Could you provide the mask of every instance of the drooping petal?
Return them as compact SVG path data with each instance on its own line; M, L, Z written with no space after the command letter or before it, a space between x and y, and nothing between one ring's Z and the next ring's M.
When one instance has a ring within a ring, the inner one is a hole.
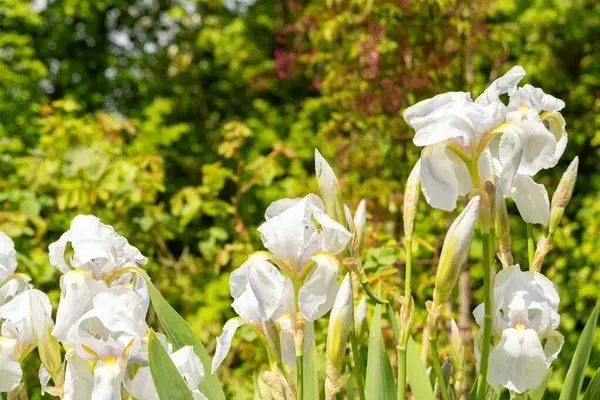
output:
M223 328L222 334L217 338L216 350L212 362L212 374L214 374L217 369L222 362L226 357L231 347L233 337L235 333L238 328L247 323L242 319L237 317L227 321Z
M562 115L559 112L555 111L553 112L545 113L541 115L541 119L543 122L548 124L548 129L554 136L557 142L556 145L554 157L556 162L558 162L563 154L566 148L568 140L568 137L566 129L566 123Z
M523 153L523 148L521 140L517 130L518 128L510 124L506 124L502 129L503 133L500 139L498 149L498 158L499 158L496 169L498 169L497 173L498 177L497 187L503 195L509 195L513 185L513 181L520 165Z
M475 103L486 105L500 101L499 96L502 94L511 93L516 87L519 82L526 74L526 73L523 67L517 65L511 68L506 74L492 82L488 88L475 100Z
M557 331L553 331L545 337L546 341L544 348L544 353L547 359L546 365L548 369L551 364L558 356L563 346L564 342L564 336Z
M296 365L296 354L294 338L294 333L292 327L291 316L288 314L281 317L277 322L279 329L279 335L281 354L283 363L294 368ZM315 337L314 327L312 323L307 323L304 327L304 354L307 354L314 341Z
M91 398L91 400L121 400L121 387L125 370L125 362L121 357L117 357L98 361L93 371L94 377L94 386Z
M232 306L241 317L247 321L257 324L269 319L279 306L285 283L285 279L274 265L268 261L270 254L266 252L256 252L249 257L240 267L231 273L229 283L231 295L234 299Z
M487 378L489 382L506 387L510 390L521 393L538 386L543 380L547 371L546 357L536 332L531 329L519 329L509 328L504 330L500 342L492 349L489 359L488 374Z
M510 195L513 198L521 216L527 223L547 225L550 217L550 204L547 192L544 185L535 183L531 177L523 175L516 175L513 181L513 186Z
M127 386L127 390L133 397L137 399L150 400L159 400L159 397L152 379L151 372L149 367L140 367L131 381Z
M258 265L251 266L249 270L249 283L252 290L256 297L259 317L264 321L270 319L280 304L285 284L285 278L272 263L266 261Z
M9 392L15 388L20 384L22 376L22 372L20 364L18 360L18 344L16 339L9 338L0 336L0 393L5 392Z
M92 298L101 291L107 288L106 282L94 278L92 271L80 270L68 270L60 279L61 293L56 318L56 323L52 333L59 341L65 341L68 331L79 318L92 307Z
M338 288L336 282L336 278L339 271L339 263L336 258L330 254L324 253L319 253L311 258L316 263L306 277L303 284L298 293L298 305L301 313L308 321L312 322L324 315L330 310L334 303Z
M14 247L14 243L10 237L3 232L0 232L0 284L14 273L17 267L16 252Z
M94 387L94 377L90 369L87 361L77 356L75 352L71 350L66 354L66 365L64 389L64 395L63 400L72 400L87 399L91 398Z
M57 241L50 244L49 247L49 253L50 263L58 269L63 273L69 272L71 268L65 259L65 254L67 245L71 239L71 231L66 231L68 232L63 233Z
M425 147L421 153L421 182L422 190L428 204L435 208L450 211L456 209L456 201L459 195L459 183L447 153L445 146L439 145Z
M464 162L452 151L446 150L446 153L451 164L453 171L458 183L458 190L459 196L464 196L470 193L472 189L472 183L469 172L468 168ZM486 173L486 164L485 166L486 158L483 152L479 160L481 164L480 166L485 170L481 172ZM483 179L484 175L479 177Z
M44 395L49 383L51 376L50 374L43 364L41 364L39 369L38 371L38 375L40 382L41 389L42 395Z
M35 332L45 332L45 325L49 317L52 313L52 307L47 295L39 290L31 289L20 294L7 303L0 307L0 320L4 320L2 327L2 335L17 338L19 343L20 352L34 348L37 344ZM40 311L34 313L34 309Z
M170 356L174 364L184 379L196 400L205 399L204 395L199 391L198 387L204 378L204 369L201 361L197 355L196 355L192 346L184 346L175 352Z
M294 331L293 333L291 318L288 313L277 320L277 323L279 327L279 338L282 361L285 364L292 367L296 365L296 355L294 337Z

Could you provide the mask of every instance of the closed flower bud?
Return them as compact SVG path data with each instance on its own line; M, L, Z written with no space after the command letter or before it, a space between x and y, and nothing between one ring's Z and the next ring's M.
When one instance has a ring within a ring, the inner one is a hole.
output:
M404 232L405 237L409 240L411 239L414 225L414 221L417 209L420 192L420 170L421 160L419 159L413 168L408 178L404 196L403 214Z
M577 178L578 166L578 157L575 157L563 175L555 192L552 198L551 206L549 232L552 236L557 228L564 214L564 211L571 198Z
M326 213L334 220L338 222L345 227L347 226L343 203L339 184L334 171L317 149L315 149L315 171L320 193L326 208Z
M433 301L435 307L445 303L448 299L457 280L462 266L468 254L473 234L475 222L477 218L480 196L475 196L468 204L459 216L452 224L448 231L444 241L437 270Z
M366 203L364 199L360 201L360 202L356 209L355 214L353 220L354 230L354 234L353 239L356 238L357 242L357 253L362 249L366 224Z
M400 314L401 333L400 338L400 343L401 347L406 348L410 335L411 330L413 325L414 317L414 301L412 297L408 298L402 298L402 306Z
M352 292L350 274L346 274L338 292L330 315L327 339L326 356L326 372L327 376L325 388L326 392L326 399L334 399L335 393L343 387L347 378L341 376L342 363L346 348L347 337L351 324L353 324L353 309Z
M499 190L496 195L496 216L495 223L499 244L499 253L498 255L503 267L506 268L514 264L513 256L511 252L512 244L510 233L510 224L505 200L501 192Z
M338 291L330 316L327 341L327 348L326 352L327 358L327 363L340 370L346 347L346 341L350 326L353 321L353 314L352 293L350 275L347 273Z

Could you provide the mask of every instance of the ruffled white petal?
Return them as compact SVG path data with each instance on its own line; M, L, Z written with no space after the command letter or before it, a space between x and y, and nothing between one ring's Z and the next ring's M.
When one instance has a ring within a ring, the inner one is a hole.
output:
M148 327L145 321L148 310L144 299L133 290L123 286L116 286L104 290L98 293L93 299L93 315L100 320L103 326L110 331L115 333L126 334L133 336L142 336L148 331Z
M266 213L273 216L258 228L264 245L269 250L278 258L298 267L316 253L326 251L336 254L344 249L351 235L344 227L330 218L325 212L325 206L319 197L310 194L275 216L270 211ZM278 206L274 207L279 210L285 207Z
M522 87L517 89L510 93L509 107L516 108L522 106L536 110L537 112L548 111L552 112L555 111L559 111L563 109L565 105L564 101L558 99L553 96L544 93L542 89L533 87L532 85L527 84Z
M237 317L227 321L223 328L222 334L217 338L217 342L216 347L215 354L212 361L212 374L214 374L217 369L222 362L226 357L231 347L233 337L235 333L238 328L247 323L242 319Z
M32 288L33 287L29 284L30 278L25 275L21 274L15 274L0 286L0 306L4 305L7 302L21 293Z
M68 270L60 279L61 293L56 318L56 323L52 333L59 341L65 341L68 331L79 318L92 307L92 298L101 291L107 288L106 282L94 278L92 271L80 270Z
M548 194L544 185L535 183L531 177L523 175L516 175L513 181L513 186L510 195L513 198L522 217L527 223L547 225L550 217L550 204Z
M17 267L16 252L14 247L14 243L10 237L3 232L0 232L0 284L14 273Z
M553 167L557 162L555 155L557 141L555 137L546 127L535 110L531 109L523 111L520 110L507 113L507 122L514 124L520 128L519 134L521 138L523 150L521 161L518 172L520 174L532 176L542 169ZM501 161L504 166L509 161L503 158L501 153Z
M302 201L302 198L285 198L276 201L270 204L267 208L265 212L265 220L268 220L282 213Z
M526 74L524 68L520 66L513 66L506 74L492 82L488 88L475 100L475 103L486 105L499 101L499 96L502 94L511 93L516 87L519 82Z
M456 209L456 201L459 195L459 183L450 160L445 146L439 145L425 147L421 153L421 185L424 196L428 204L435 208L450 211Z
M0 393L5 392L9 392L20 384L22 376L22 372L21 367L18 361L18 345L17 341L18 340L0 336Z
M405 120L408 124L413 125L415 119L421 118L426 116L432 112L449 104L457 102L458 103L468 103L472 102L471 94L467 92L447 92L435 96L429 99L423 100L408 108L404 111L403 116Z
M312 322L321 317L329 311L334 303L338 288L336 280L339 270L339 263L336 258L330 254L324 253L319 253L311 258L316 263L306 277L303 284L298 293L298 305L301 313L308 321Z
M117 234L112 226L101 223L99 219L92 215L78 215L73 219L69 230L62 235L57 242L51 244L49 248L50 262L65 274L72 268L80 268L94 271L97 278L102 278L103 274L108 274L121 267L128 266L142 265L147 263L147 258L142 255L137 248L131 246L125 238ZM66 245L70 242L73 249L73 255L69 261L65 260Z
M320 226L320 231L318 234L319 244L317 252L327 252L335 255L338 254L345 249L347 244L353 235L343 226L329 217L327 214L320 212L315 212L313 215L319 224ZM303 258L313 254L307 254L305 253Z
M531 329L519 329L509 328L504 330L500 342L492 349L489 359L488 374L487 378L489 382L506 387L510 390L521 393L538 386L543 380L545 376L547 367L546 362L546 357L536 332Z

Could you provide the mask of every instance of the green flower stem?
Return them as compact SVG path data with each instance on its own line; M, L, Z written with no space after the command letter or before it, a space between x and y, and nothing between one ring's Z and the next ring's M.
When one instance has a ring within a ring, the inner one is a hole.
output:
M429 343L432 355L432 366L436 377L438 382L438 386L440 390L441 396L443 400L448 400L448 395L446 386L445 382L441 368L437 346L437 339L435 334L429 338Z
M398 386L397 399L402 400L406 399L406 355L407 353L405 348L398 346L397 352L398 356Z
M528 223L527 226L527 235L528 255L529 265L530 269L533 264L533 262L535 254L535 241L534 236L533 225Z
M388 316L392 325L392 331L394 334L394 340L396 343L396 357L398 360L398 368L400 368L400 357L402 356L400 353L400 329L398 326L398 318L396 318L396 314L394 311L394 307L392 307L392 303L388 301L385 305L387 310ZM398 380L398 386L400 386L400 380ZM398 379L400 379L400 375L398 375ZM405 380L406 383L406 377Z
M481 359L477 393L478 393L478 400L484 400L486 391L488 364L488 360L489 356L492 326L492 308L491 285L491 238L489 233L482 233L483 249L484 286L484 306L485 312Z
M362 366L362 361L360 356L360 352L358 346L355 330L352 327L349 334L351 344L353 360L354 364L353 374L355 379L358 391L360 400L365 400L364 386Z
M407 353L404 343L397 343L398 365L398 389L397 396L398 400L404 400L406 397L406 361ZM412 238L405 238L404 243L406 256L405 275L405 287L404 296L407 303L406 307L409 307L411 296L412 263ZM411 328L409 325L401 328L406 332L410 332Z
M303 400L303 384L304 380L303 361L303 355L297 355L296 359L297 361L296 367L297 371L297 395L296 399L299 400Z
M297 328L298 327L294 326L294 336L297 363L296 366L296 377L297 395L296 400L303 400L303 394L304 390L303 385L304 380L303 361L303 357L304 353L303 350L304 344L303 335L302 333L302 337L296 337L297 333ZM298 304L298 296L300 285L294 282L294 299L296 307L295 312L293 316L293 320L295 326L297 324L297 319L300 312Z
M397 319L391 303L388 301L385 302L387 312L392 326L393 335L395 340L397 344L399 344L400 336L399 328L398 325L398 321Z
M368 281L364 280L360 282L362 286L369 298L377 304L383 304L381 305L388 303L387 301L382 299L374 293Z

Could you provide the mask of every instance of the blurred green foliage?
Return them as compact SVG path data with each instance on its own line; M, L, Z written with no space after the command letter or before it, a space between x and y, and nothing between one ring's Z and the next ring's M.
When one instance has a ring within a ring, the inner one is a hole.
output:
M77 213L94 213L118 230L151 259L149 272L165 296L185 315L210 349L225 320L233 316L227 287L228 273L261 244L256 230L268 205L275 199L315 192L313 149L317 146L336 167L349 206L367 198L370 224L364 261L373 280L382 280L393 295L397 289L403 266L401 210L404 181L419 154L411 142L412 133L401 117L403 109L419 100L447 90L469 90L479 94L490 81L518 62L527 69L527 81L565 100L570 144L560 166L538 178L552 192L564 168L576 153L580 155L580 176L576 193L544 271L559 285L565 346L556 366L549 394L556 396L585 319L598 296L600 252L600 176L597 160L600 139L600 3L586 0L484 1L429 0L417 2L402 0L260 0L253 4L235 0L126 1L122 0L0 0L0 202L0 228L15 239L20 256L20 268L57 300L57 274L47 260L47 245L57 239ZM421 305L431 297L436 255L451 216L432 209L422 202L417 220L416 301ZM230 398L249 398L258 366L267 357L251 343L253 333L243 330L222 373ZM516 259L525 264L525 225L516 217L513 226ZM482 274L479 264L470 265L472 287L481 288ZM600 366L599 339L589 369ZM476 238L472 251L473 259L482 251ZM473 306L481 300L481 292L473 290ZM26 375L35 379L35 369Z

